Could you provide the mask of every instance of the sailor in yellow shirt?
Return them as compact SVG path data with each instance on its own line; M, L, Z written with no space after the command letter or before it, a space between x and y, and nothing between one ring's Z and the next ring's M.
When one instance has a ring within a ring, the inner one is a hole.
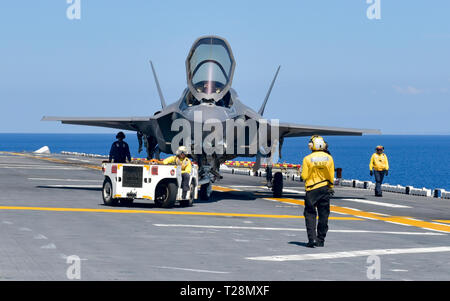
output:
M328 228L328 219L330 212L330 197L334 194L333 190L334 184L334 162L332 156L325 152L327 144L321 136L312 136L308 145L312 153L303 159L301 178L305 181L305 188L306 192L304 214L308 240L307 247L323 247ZM319 217L316 230L316 222L317 212Z
M186 198L187 191L189 190L189 183L192 166L190 159L186 156L187 152L187 148L184 146L180 146L176 152L176 155L174 156L169 157L162 161L163 164L174 164L178 166L181 166L182 174L182 180L181 184L182 188L182 199Z
M381 186L385 175L388 176L389 165L387 156L383 153L384 151L384 146L378 145L375 150L377 151L371 157L369 166L370 172L370 176L373 176L375 174L376 187L375 188L375 196L382 197L382 191Z

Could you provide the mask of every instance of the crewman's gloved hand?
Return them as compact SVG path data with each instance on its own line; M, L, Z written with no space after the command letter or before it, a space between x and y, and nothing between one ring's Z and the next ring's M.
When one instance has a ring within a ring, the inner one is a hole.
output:
M373 172L374 171L370 170L370 176L373 176Z
M388 176L388 170L386 170L385 173L386 176Z

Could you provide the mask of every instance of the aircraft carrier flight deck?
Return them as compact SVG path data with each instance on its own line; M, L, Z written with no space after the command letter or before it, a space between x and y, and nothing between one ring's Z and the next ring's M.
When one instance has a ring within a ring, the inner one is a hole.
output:
M264 178L239 175L223 174L224 178L214 184L212 198L207 201L195 200L193 207L156 208L152 201L138 200L128 206L107 207L102 202L102 186L101 159L58 154L44 155L2 152L0 156L0 280L68 280L69 258L80 258L80 280L227 280L371 280L370 268L379 258L380 280L450 280L450 200L384 192L383 198L374 198L373 191L337 186L332 200L328 234L323 248L308 248L303 211L304 186L299 182L285 180L283 198L274 198L271 191L264 185Z

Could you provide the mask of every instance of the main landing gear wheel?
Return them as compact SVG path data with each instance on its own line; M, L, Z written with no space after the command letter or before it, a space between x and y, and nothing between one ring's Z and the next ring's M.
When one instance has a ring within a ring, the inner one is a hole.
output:
M177 185L174 183L170 182L168 183L161 183L156 187L155 194L155 203L157 207L168 208L172 208L174 205L176 200L177 192Z
M283 196L283 175L281 172L277 172L274 174L272 190L273 192L273 196L278 198Z
M205 200L203 201L209 200L210 197L212 192L212 185L211 183L207 183L200 186L200 190L199 192L200 196L200 200Z
M113 197L113 190L111 181L109 179L105 179L103 183L102 194L103 200L105 205L108 206L117 206L119 201L118 199L114 198Z

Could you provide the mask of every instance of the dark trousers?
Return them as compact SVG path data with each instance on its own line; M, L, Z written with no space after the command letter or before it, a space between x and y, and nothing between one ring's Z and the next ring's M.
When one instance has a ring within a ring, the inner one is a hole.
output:
M304 214L307 233L308 239L310 241L316 240L317 241L324 242L328 229L328 219L330 212L330 197L329 188L326 186L306 192ZM317 233L316 230L316 222L317 212L319 217L317 227Z
M386 171L378 171L374 170L374 174L376 183L375 190L375 195L379 195L380 197L382 194L382 190L381 186L384 178L385 172Z
M189 189L189 185L190 175L187 173L182 173L182 180L181 184L182 188L182 199L184 199L186 198L186 194Z

